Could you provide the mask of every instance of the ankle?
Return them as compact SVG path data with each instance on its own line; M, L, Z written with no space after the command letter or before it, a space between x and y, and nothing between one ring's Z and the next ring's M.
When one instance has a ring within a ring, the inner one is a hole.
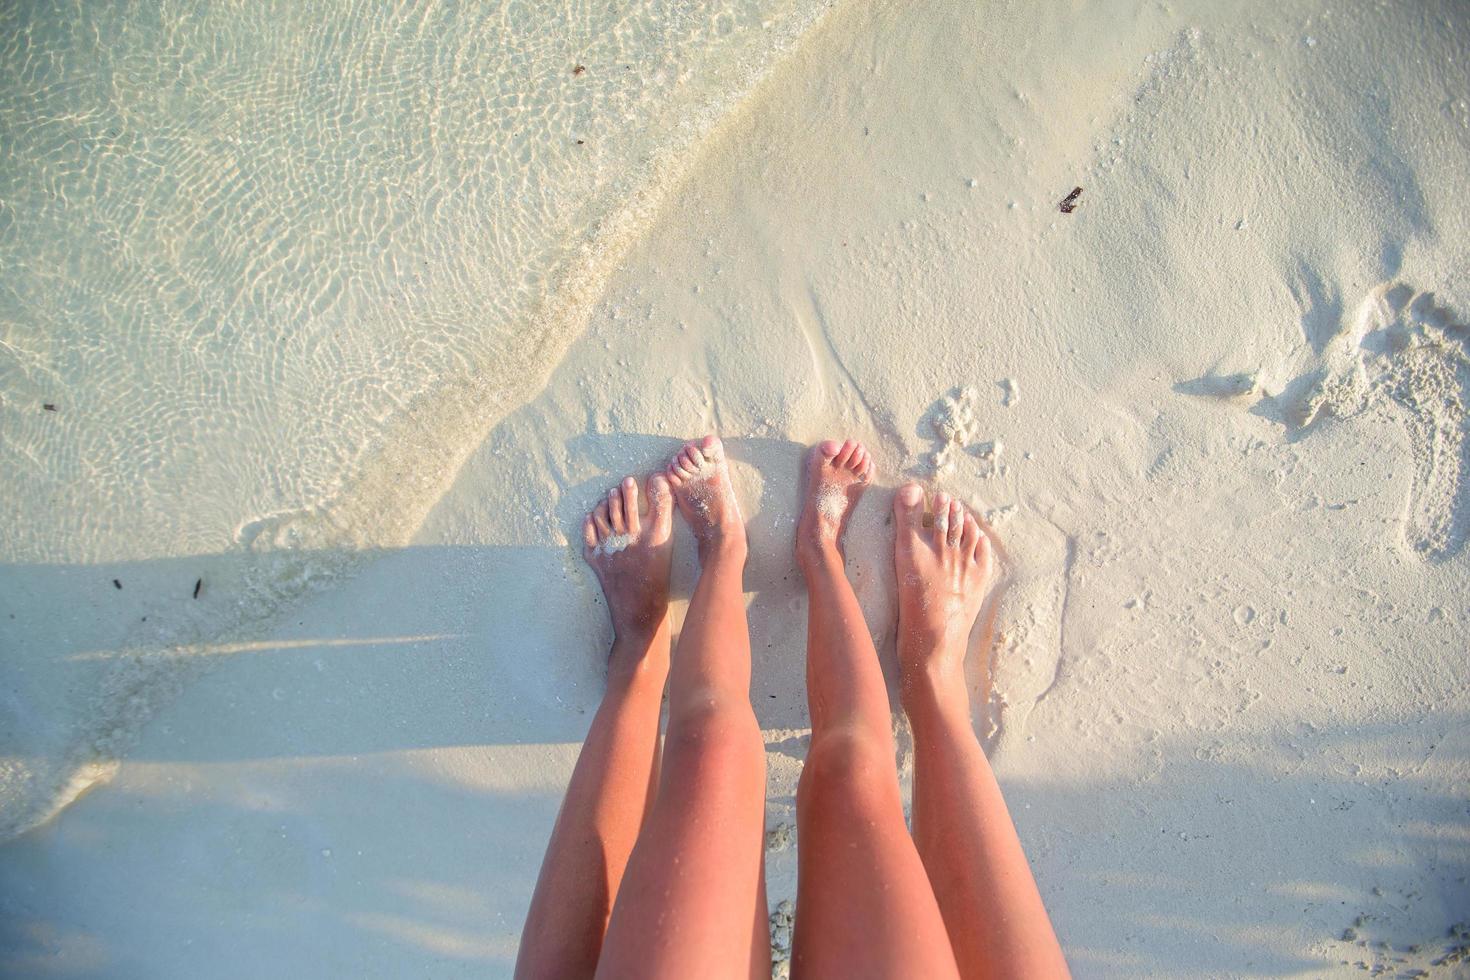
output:
M655 675L667 675L671 651L671 630L667 612L657 622L646 627L626 627L616 630L608 661L608 682L636 681Z
M969 694L965 675L963 649L939 651L929 648L924 656L916 656L908 644L901 639L897 650L900 667L900 701L909 715L938 713L944 716L968 716Z
M697 549L701 566L707 568L716 563L737 563L743 566L748 554L748 543L742 527L737 531L714 530L697 540Z
M825 571L833 567L841 568L845 567L845 559L836 539L812 534L804 534L799 532L795 543L795 556L800 567L808 574L817 571Z

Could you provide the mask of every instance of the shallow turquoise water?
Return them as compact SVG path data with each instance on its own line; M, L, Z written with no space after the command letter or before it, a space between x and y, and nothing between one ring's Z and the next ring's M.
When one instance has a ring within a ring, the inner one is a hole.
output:
M0 400L4 431L0 493L23 508L0 532L0 556L15 560L88 561L227 549L274 515L330 510L413 404L473 375L482 387L511 389L541 366L525 347L560 350L556 338L522 336L570 280L587 275L650 189L810 20L814 5L793 0L728 0L672 5L650 2L617 5L300 3L104 5L10 11L0 32L0 250Z
M248 552L294 558L262 561L177 615L105 625L95 605L71 604L71 647L117 653L104 675L55 673L47 625L8 624L6 641L20 650L0 720L9 755L0 768L0 830L26 827L77 786L72 775L115 753L176 685L172 666L154 657L264 621L315 583L331 580L357 549L401 543L487 428L535 388L581 326L580 312L705 136L825 11L820 0L708 0L687 4L423 3L312 2L25 5L0 12L0 396L0 571L16 584L32 570L201 556L207 577L210 557Z

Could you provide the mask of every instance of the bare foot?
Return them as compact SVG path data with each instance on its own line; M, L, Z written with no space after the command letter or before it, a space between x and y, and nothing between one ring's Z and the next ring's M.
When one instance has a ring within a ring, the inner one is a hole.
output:
M672 501L668 479L656 473L647 482L648 513L640 513L638 482L631 476L624 479L619 487L609 490L607 499L597 505L584 521L584 556L593 569L606 596L617 640L650 641L667 619L671 559Z
M926 517L924 490L911 482L899 488L894 501L896 523L895 560L898 582L899 610L897 647L904 685L927 678L963 684L963 666L970 634L991 587L995 565L994 550L988 530L971 511L945 493L935 493L931 520Z
M702 563L716 553L737 552L743 556L746 544L745 527L735 498L722 444L716 436L709 435L686 444L672 459L666 473L680 511L695 534Z
M840 553L848 519L871 478L874 462L862 443L852 440L842 442L827 440L815 446L808 452L805 463L806 485L803 508L797 529L796 548L798 559L804 562L821 555L829 547Z

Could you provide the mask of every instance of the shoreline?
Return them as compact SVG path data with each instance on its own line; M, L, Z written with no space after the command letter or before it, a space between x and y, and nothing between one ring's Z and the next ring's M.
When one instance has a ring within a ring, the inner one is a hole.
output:
M490 428L402 548L385 549L350 580L309 598L255 650L234 652L157 715L113 782L6 848L0 879L24 928L57 930L33 946L75 963L91 948L167 976L255 949L258 962L370 973L507 973L544 841L600 686L608 627L571 533L612 480L649 469L684 437L720 430L749 527L753 700L768 742L768 896L777 927L795 875L794 787L804 752L803 603L791 553L803 446L827 435L864 438L881 466L849 529L848 568L887 667L894 651L887 492L912 474L993 512L1015 567L997 627L1001 725L991 758L1075 972L1091 976L1359 976L1358 965L1439 970L1466 905L1459 788L1470 774L1464 635L1466 468L1422 431L1466 432L1442 385L1470 377L1465 351L1467 219L1455 205L1470 169L1469 118L1439 98L1454 78L1456 7L1352 12L1196 5L1169 12L1114 0L1067 16L1014 6L838 10L725 125L625 256L544 386ZM676 541L675 598L688 589L694 556L686 534ZM123 900L133 882L151 889L147 910ZM1056 208L1080 184L1075 212Z

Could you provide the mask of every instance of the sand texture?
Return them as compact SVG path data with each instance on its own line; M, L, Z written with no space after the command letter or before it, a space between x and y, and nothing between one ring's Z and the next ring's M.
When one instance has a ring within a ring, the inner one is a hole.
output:
M110 551L33 552L18 533L0 577L5 733L12 759L50 773L50 805L93 789L0 852L1 968L17 974L128 976L508 976L542 852L600 689L610 626L580 547L581 517L621 476L660 468L682 439L721 434L752 547L746 578L755 666L751 695L768 747L767 863L778 976L787 970L797 851L794 793L809 730L803 675L805 601L792 553L804 447L822 438L860 438L873 453L876 473L848 529L848 569L890 675L895 614L888 507L896 484L917 477L986 513L1005 546L995 648L972 652L972 669L993 658L995 687L975 716L1073 970L1080 977L1464 975L1470 952L1470 548L1470 211L1470 8L1462 3L997 3L861 4L786 8L789 42L769 47L758 76L637 193L648 209L567 304L551 341L528 315L446 317L465 334L464 374L515 380L503 398L450 386L442 419L427 385L411 411L384 403L369 459L299 541L258 546L230 537L246 506L198 519L224 536ZM675 625L694 581L693 543L676 528ZM33 500L12 507L24 522L62 519ZM901 779L912 766L905 721L896 716ZM329 432L291 445L345 453Z

